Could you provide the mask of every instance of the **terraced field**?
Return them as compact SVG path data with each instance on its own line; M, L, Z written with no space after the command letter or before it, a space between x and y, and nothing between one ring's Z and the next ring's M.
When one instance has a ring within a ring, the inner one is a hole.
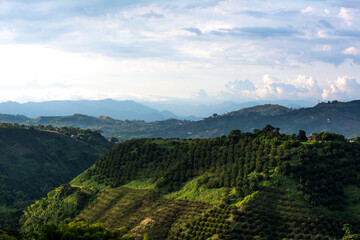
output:
M124 226L128 229L131 234L140 237L143 233L147 233L151 239L165 239L171 228L174 231L180 228L188 219L192 219L202 214L210 205L209 203L181 200L172 200L162 197L154 191L148 190L137 190L124 187L115 189L102 191L97 197L78 217L84 219L89 223L103 223L111 229L115 229Z

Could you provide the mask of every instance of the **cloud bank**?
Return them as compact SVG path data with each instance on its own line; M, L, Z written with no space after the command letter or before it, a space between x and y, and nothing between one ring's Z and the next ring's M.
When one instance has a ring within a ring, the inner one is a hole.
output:
M35 100L50 100L54 96L59 99L108 97L119 99L127 97L148 97L165 93L172 97L189 98L202 89L210 96L218 96L226 92L239 99L280 98L294 98L331 99L335 98L348 99L348 94L357 99L357 80L360 76L360 6L358 1L325 0L319 1L297 0L290 1L244 0L164 1L160 0L142 1L130 0L114 1L56 0L52 1L34 0L2 0L0 4L0 62L2 69L0 73L0 100L30 101ZM28 84L34 82L47 86L47 90L34 92ZM60 83L66 86L60 90L52 87ZM351 86L352 90L344 90Z
M222 95L232 99L250 99L261 100L259 99L268 100L281 100L285 99L292 100L307 100L311 101L326 100L341 100L346 101L356 99L358 99L360 95L360 85L354 77L347 76L339 77L338 78L328 82L328 86L320 87L318 83L313 77L308 77L300 74L297 78L283 82L267 74L262 77L262 83L257 86L248 80L238 80L226 83L227 92Z

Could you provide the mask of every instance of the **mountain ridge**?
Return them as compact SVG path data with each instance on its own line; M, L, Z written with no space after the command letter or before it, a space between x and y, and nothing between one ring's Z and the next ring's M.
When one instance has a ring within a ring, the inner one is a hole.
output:
M228 134L233 129L239 129L243 131L251 131L262 128L268 124L279 127L283 133L292 134L297 134L299 130L305 130L309 136L312 133L325 131L338 133L350 138L360 135L360 100L356 100L349 102L340 102L336 101L325 103L320 103L314 107L295 109L287 108L280 105L273 105L267 104L246 108L220 115L216 114L198 121L194 121L173 119L149 122L138 120L119 120L109 117L95 117L79 114L61 117L41 117L34 119L29 119L8 115L0 115L0 119L21 124L36 125L40 124L44 125L80 127L80 128L101 130L104 135L108 137L113 136L123 140L139 137L160 137L169 138L173 137L186 138L199 138L214 137Z
M164 111L162 112L146 106L140 103L130 100L117 101L112 99L104 99L102 100L80 100L76 101L66 100L62 100L42 102L30 102L26 103L8 102L0 103L0 112L4 114L21 114L31 118L41 116L59 116L77 114L77 113L91 116L106 115L115 118L125 120L125 119L134 120L141 119L147 121L163 120L169 118L181 118L168 111Z

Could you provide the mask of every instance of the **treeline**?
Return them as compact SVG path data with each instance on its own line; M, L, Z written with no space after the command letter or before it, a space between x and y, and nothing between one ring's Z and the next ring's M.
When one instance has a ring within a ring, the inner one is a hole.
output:
M102 240L135 240L134 236L130 234L127 234L127 229L123 227L113 230L107 229L104 225L99 223L91 224L86 223L83 219L78 219L71 222L58 225L54 223L49 223L45 225L38 231L29 232L24 235L20 235L17 233L6 232L0 233L0 239L8 240L25 239L48 240ZM144 239L147 239L145 234Z
M174 140L136 139L119 144L105 154L95 163L95 167L88 170L86 175L87 179L93 178L95 181L116 187L125 184L131 180L151 178L156 181L159 188L168 192L176 190L185 182L198 175L205 173L211 173L211 177L206 178L203 183L207 188L236 187L239 196L244 196L257 189L258 183L262 181L269 169L281 165L283 161L290 159L290 151L282 146L284 142L290 140L295 142L291 144L300 145L295 136L289 136L279 133L279 129L268 126L262 130L258 130L253 133L243 133L238 130L233 130L228 137L221 137L210 139Z
M96 145L108 148L112 146L112 143L110 143L101 135L101 131L97 130L85 129L81 129L77 127L54 127L51 125L47 125L45 126L40 124L38 125L33 126L33 125L30 126L22 124L21 125L17 123L4 123L0 122L0 128L23 129L34 130L54 132L60 133L68 136L80 141L89 143L90 144L96 144Z

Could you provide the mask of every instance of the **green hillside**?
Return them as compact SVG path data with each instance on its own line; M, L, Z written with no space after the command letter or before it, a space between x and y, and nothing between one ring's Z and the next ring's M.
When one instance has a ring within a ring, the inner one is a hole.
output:
M22 209L34 201L44 196L50 191L61 184L66 183L90 166L104 152L112 146L98 133L77 129L65 128L52 131L39 127L35 128L13 124L0 124L0 228L7 227L16 227L18 217L22 213Z
M83 220L89 224L101 223L112 231L124 226L127 233L140 240L145 234L151 239L327 239L339 239L345 234L342 228L344 224L350 224L355 232L360 232L360 183L359 178L360 160L360 144L355 142L347 142L340 135L325 133L318 136L323 141L313 141L299 142L298 136L280 134L279 130L268 125L262 130L256 130L252 133L244 133L234 129L228 136L209 139L177 140L149 139L135 139L118 144L96 161L94 165L74 179L70 185L65 185L49 193L48 197L28 207L22 219L22 232L41 231L43 225L53 222L61 225L74 219Z

